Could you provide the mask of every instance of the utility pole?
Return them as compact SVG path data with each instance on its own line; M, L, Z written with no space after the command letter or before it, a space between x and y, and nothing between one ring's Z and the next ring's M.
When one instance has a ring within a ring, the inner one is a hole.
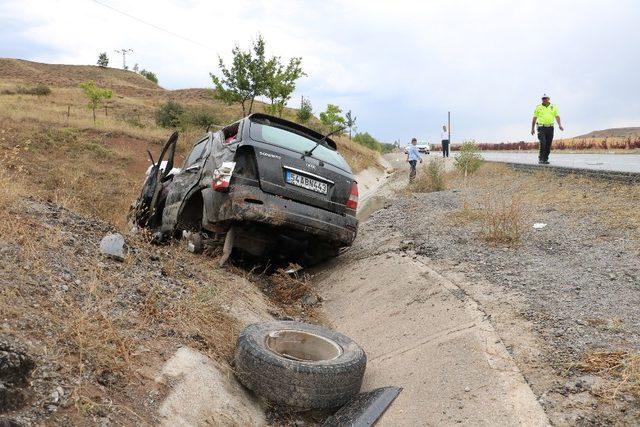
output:
M121 53L123 58L123 69L126 70L127 70L126 61L126 54L129 53L133 53L133 51L132 49L122 48L124 49L116 50L114 51L117 53Z
M450 126L451 120L451 114L449 110L448 113L448 122L447 126L448 136L449 143L451 146L451 130Z

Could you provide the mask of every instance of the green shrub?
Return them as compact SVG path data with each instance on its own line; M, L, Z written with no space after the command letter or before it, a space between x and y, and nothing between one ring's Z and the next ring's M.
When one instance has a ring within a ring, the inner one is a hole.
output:
M205 128L217 122L216 118L209 112L203 109L187 109L182 105L174 101L169 101L158 108L155 114L156 123L162 127L171 128L179 128L184 130L190 127L198 127Z
M158 83L158 79L155 73L142 69L140 72L140 74L149 80L157 84Z
M16 93L21 94L29 95L46 96L51 93L51 89L47 86L43 84L38 84L34 87L30 87L18 86L16 89Z
M429 192L442 191L446 189L446 178L444 164L441 160L432 159L428 163L426 168L420 171L418 175L411 185L413 191L420 192Z
M216 120L214 116L208 112L203 110L186 110L180 117L180 125L184 128L188 126L194 126L198 127L207 128L208 126L216 123Z
M307 99L302 99L300 108L297 113L297 117L300 122L303 123L307 122L312 116L313 109L312 108L311 102Z
M156 111L155 116L156 123L160 126L167 128L172 128L179 127L181 123L181 117L185 112L185 108L180 104L174 101L169 101L164 104Z
M358 143L375 151L382 152L382 144L367 132L362 133L358 133L353 137L353 141Z
M474 174L481 167L483 160L478 147L474 141L465 141L462 145L459 151L459 154L455 156L455 162L454 164L457 170L464 174L465 177Z

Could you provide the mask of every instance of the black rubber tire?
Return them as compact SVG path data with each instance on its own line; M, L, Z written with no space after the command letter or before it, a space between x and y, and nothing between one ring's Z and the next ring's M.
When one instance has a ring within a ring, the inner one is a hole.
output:
M249 325L239 336L235 354L235 369L237 378L249 389L269 401L290 406L297 409L319 409L340 407L360 391L366 366L366 355L362 348L347 336L323 327L294 321L275 321ZM280 330L294 330L312 333L332 341L342 348L342 354L333 360L314 362L293 360L284 357L270 350L265 343L269 333Z

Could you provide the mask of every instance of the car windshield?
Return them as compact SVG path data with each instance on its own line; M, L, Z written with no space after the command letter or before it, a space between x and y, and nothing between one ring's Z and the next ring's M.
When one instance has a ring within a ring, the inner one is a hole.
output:
M250 135L252 139L279 146L302 154L307 151L313 149L316 145L316 141L308 137L283 128L251 121L250 131ZM346 171L351 171L344 158L339 153L321 145L313 150L312 156L318 159L338 167Z

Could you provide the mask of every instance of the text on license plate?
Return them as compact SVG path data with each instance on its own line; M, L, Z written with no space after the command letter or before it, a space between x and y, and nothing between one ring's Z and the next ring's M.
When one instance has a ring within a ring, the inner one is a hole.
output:
M296 186L304 188L323 194L327 194L327 183L316 180L300 175L290 171L286 171L286 180L287 182Z

